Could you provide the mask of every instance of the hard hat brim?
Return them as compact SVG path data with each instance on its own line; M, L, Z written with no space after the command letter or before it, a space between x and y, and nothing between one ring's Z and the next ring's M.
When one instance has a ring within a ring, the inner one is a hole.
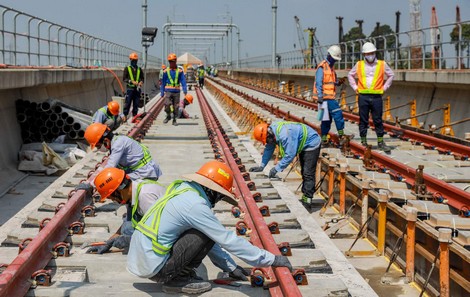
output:
M233 194L222 187L213 181L206 177L196 173L192 173L194 174L188 174L182 175L182 177L188 180L193 181L200 184L201 185L213 190L223 195L225 196L221 199L235 206L238 206L238 203Z

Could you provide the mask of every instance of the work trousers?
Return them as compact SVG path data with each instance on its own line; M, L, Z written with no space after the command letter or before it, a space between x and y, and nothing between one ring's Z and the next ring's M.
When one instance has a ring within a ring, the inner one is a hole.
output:
M383 137L384 133L383 123L382 119L383 109L383 105L382 96L379 94L359 94L359 110L360 120L359 127L360 137L366 137L369 124L369 113L371 113L377 137Z
M321 124L321 134L322 136L327 135L331 128L331 122L334 120L336 127L337 131L344 130L344 120L342 111L337 101L333 99L329 100L326 100L326 101L328 105L329 119L328 121L322 121Z
M130 111L131 106L132 104L132 113L135 117L138 113L138 107L141 96L141 92L137 89L130 88L128 89L127 89L125 101L125 106L123 112L126 117L127 117Z
M315 191L316 179L315 180L316 175L316 169L321 147L319 147L313 150L306 151L302 151L299 155L300 162L301 168L301 173L303 182L302 187L302 192L305 196L312 199Z
M156 282L167 282L178 276L181 271L196 268L202 263L202 261L213 247L214 243L211 239L201 232L195 229L189 229L180 236L178 240L174 244L170 252L170 256L165 264L159 272L153 277L150 279Z
M202 89L204 86L204 77L200 77L199 80L199 87Z
M178 114L180 98L180 92L176 93L170 92L165 92L164 97L165 95L165 111L167 114L167 118L171 118L171 113L173 113L173 119L177 119L178 118Z

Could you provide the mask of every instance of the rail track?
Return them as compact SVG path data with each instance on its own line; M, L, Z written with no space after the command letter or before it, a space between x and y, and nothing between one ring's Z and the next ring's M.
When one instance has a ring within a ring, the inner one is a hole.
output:
M289 255L292 263L296 270L292 273L285 268L252 268L241 262L237 264L252 269L251 283L242 282L239 288L214 285L213 290L203 295L209 296L229 293L234 295L311 296L326 296L333 292L338 296L376 296L372 290L334 246L317 239L320 229L292 194L278 193L288 191L280 185L275 186L264 174L249 174L247 169L256 163L253 156L245 146L253 147L248 138L238 137L219 112L212 109L213 102L205 99L206 91L197 90L198 102L194 106L200 105L201 111L192 110L196 114L202 113L202 118L182 121L178 127L166 126L155 120L163 105L163 100L154 99L146 117L139 123L127 131L128 135L146 144L163 169L164 173L163 183L168 183L181 174L196 170L205 159L215 158L224 160L236 173L236 192L241 201L238 209L222 204L217 206L215 211L223 224L241 236L247 236L252 243L277 254L282 253ZM103 205L95 204L93 196L81 190L74 190L75 186L87 179L93 181L96 168L105 164L106 156L99 151L88 155L41 194L15 217L0 229L1 248L0 263L4 263L0 276L0 296L21 296L25 295L44 296L80 296L84 294L111 294L117 296L135 296L161 293L160 286L149 281L136 278L125 271L125 257L118 252L99 256L86 254L80 247L84 242L103 240L111 235L121 222L122 208L108 202ZM203 271L210 280L219 277L221 272L207 260L203 262L207 270ZM175 155L183 156L179 163L175 162ZM318 240L321 248L314 249Z

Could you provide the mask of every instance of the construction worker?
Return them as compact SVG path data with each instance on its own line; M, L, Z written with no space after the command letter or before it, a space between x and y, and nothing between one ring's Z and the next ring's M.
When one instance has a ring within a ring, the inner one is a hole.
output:
M141 88L143 84L144 78L144 74L141 68L137 65L138 59L138 54L134 52L129 55L130 65L124 68L123 75L123 80L127 85L126 97L125 102L125 106L123 112L127 119L128 117L132 104L132 113L134 118L138 113L138 107L141 96Z
M198 83L200 88L203 89L204 85L204 83L205 69L203 64L200 64L198 68L197 74L198 78Z
M178 118L190 118L189 114L188 113L185 109L186 106L192 104L193 102L193 97L191 94L187 94L183 100L179 102L178 113Z
M164 195L166 189L156 181L151 179L139 179L134 181L121 169L111 167L103 169L96 177L94 181L95 187L98 191L101 197L100 202L104 202L107 198L117 203L126 205L127 209L127 214L120 228L106 241L104 245L95 246L88 249L87 253L93 253L102 254L108 252L113 246L123 250L127 253L130 241L134 228L146 212L158 199Z
M359 130L362 144L367 147L367 133L369 121L369 113L372 113L372 117L376 132L379 149L386 152L390 152L391 148L385 144L383 139L384 131L382 118L383 108L382 94L391 86L394 75L392 70L385 61L376 59L376 48L374 44L367 42L362 46L362 52L364 56L364 60L358 61L348 74L348 78L350 85L359 96L359 113L360 117ZM355 78L358 78L357 85Z
M272 178L276 177L277 172L283 171L294 159L298 154L301 167L302 182L302 203L309 207L311 206L316 184L315 178L317 162L320 154L321 142L319 135L314 129L302 123L283 121L279 121L271 124L262 123L255 126L253 134L254 138L266 145L263 154L260 166L250 168L249 172L261 172L268 163L272 156L276 146L278 145L281 159L279 163L270 170L268 177Z
M279 266L287 267L293 269L287 257L270 253L253 245L242 237L238 237L234 231L226 230L211 210L219 200L224 200L232 204L238 205L232 193L233 179L233 173L227 165L218 161L209 161L200 168L196 173L182 176L189 181L178 180L173 182L168 188L164 197L160 198L144 216L138 224L132 237L127 262L127 268L132 274L158 282L163 282L163 292L168 293L198 294L211 290L211 284L190 273L197 268L216 242L225 250L251 265L256 267Z
M344 120L342 111L336 99L336 87L345 82L337 78L334 68L335 61L341 61L341 50L339 46L335 45L329 47L327 57L316 68L315 80L313 90L313 98L317 100L318 108L320 114L323 113L321 120L321 137L323 146L328 144L328 134L330 130L332 120L334 120L340 138L342 138L344 134Z
M183 70L177 68L177 59L176 54L170 53L168 56L169 68L167 68L163 75L161 87L161 97L165 97L165 111L167 115L163 122L163 123L167 123L171 118L171 113L173 113L173 125L177 125L178 110L178 106L180 101L180 88L183 87L183 92L186 97L187 93L187 88L185 76Z
M117 248L123 249L126 254L129 247L130 240L135 228L145 214L159 198L164 196L166 188L162 186L156 181L147 179L133 181L128 177L123 170L115 168L106 168L98 174L94 181L95 186L101 197L100 202L104 202L107 198L117 203L126 205L127 209L127 213L123 223L116 233L107 240L104 245L96 246L89 249L86 253L95 253L100 254L108 252L113 246ZM211 260L217 267L221 268L224 272L228 272L230 277L239 280L247 280L249 272L237 265L233 259L217 244L214 245L208 255ZM195 273L191 272L192 276Z
M151 179L156 180L160 177L162 173L158 164L153 160L147 147L133 139L127 136L119 135L115 135L106 125L99 123L90 124L85 131L85 138L91 146L91 150L96 146L99 150L103 146L110 151L105 168L114 167L123 169L129 175L132 180L141 179Z
M92 123L101 123L107 125L110 129L112 131L116 130L123 122L126 122L126 118L123 114L119 114L120 106L117 101L111 101L107 103L107 105L102 107L95 112L92 119Z
M166 65L164 64L162 64L161 69L159 73L159 87L161 87L162 83L163 75L166 69Z

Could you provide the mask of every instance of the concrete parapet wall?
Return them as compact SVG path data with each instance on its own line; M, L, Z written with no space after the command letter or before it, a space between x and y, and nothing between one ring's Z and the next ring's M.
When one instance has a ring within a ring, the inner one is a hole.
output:
M3 69L0 72L0 114L0 137L1 141L0 150L0 179L4 185L0 185L0 193L4 192L2 188L9 185L9 180L14 180L20 175L16 170L18 157L18 151L22 143L20 127L17 122L16 115L15 101L19 99L28 100L34 102L42 102L50 98L58 99L68 104L93 111L102 106L114 96L122 94L119 84L111 72L102 69ZM154 89L158 79L158 70L148 70L146 79L148 91ZM125 84L122 81L122 69L112 69L125 88Z
M431 71L413 70L409 71L399 70L395 72L395 77L392 86L383 96L391 96L391 107L397 106L405 103L413 99L417 99L417 114L434 109L438 108L446 104L450 103L451 107L451 122L457 121L470 117L470 71L466 70L444 71ZM274 81L291 81L296 85L300 85L302 90L306 87L312 92L315 70L278 69L279 71L271 69L242 69L231 71L230 77L242 80L252 78ZM443 111L438 111L430 114L418 117L418 121L423 123L426 129L433 124L439 127L443 124ZM465 133L470 131L470 121L453 126L454 131L457 137L463 138ZM409 108L405 107L392 111L392 115L403 119L409 117L410 113ZM348 97L347 102L354 102L354 92L350 87L346 87L345 90ZM337 70L338 77L346 77L349 71L343 70ZM226 76L227 72L219 71L219 75Z

